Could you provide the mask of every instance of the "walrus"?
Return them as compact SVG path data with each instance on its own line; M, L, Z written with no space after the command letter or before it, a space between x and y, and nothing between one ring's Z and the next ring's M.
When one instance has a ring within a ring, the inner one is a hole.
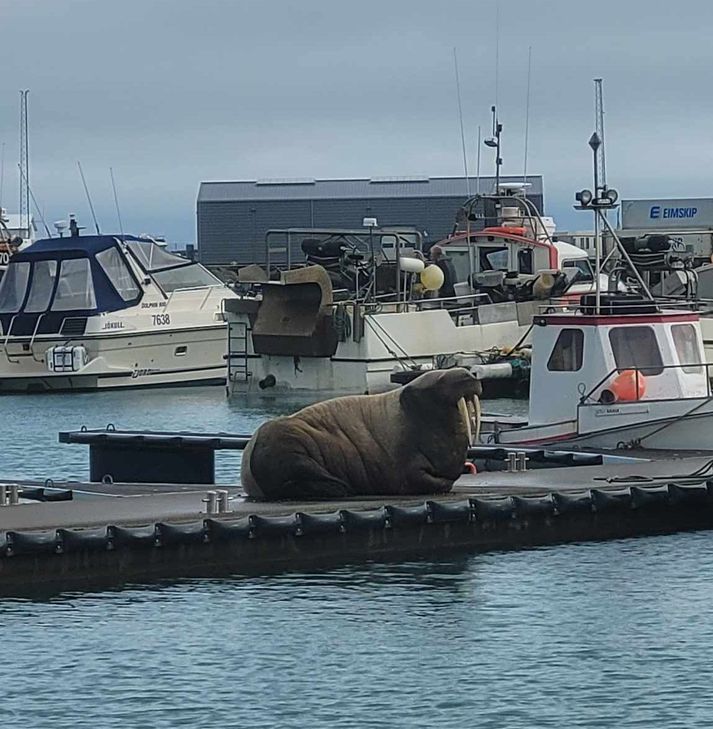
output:
M472 439L472 424L479 425L479 397L482 393L481 383L465 368L427 371L403 387L383 394L340 397L309 406L292 415L275 419L260 426L247 445L242 458L241 481L246 494L256 500L324 499L355 496L431 494L448 492L462 472L467 449Z

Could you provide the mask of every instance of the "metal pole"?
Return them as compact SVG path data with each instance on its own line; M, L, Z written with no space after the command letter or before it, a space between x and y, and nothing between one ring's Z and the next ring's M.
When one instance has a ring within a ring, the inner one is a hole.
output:
M601 239L599 225L599 210L594 206L594 226L595 248L595 313L600 315L601 287L600 277L601 273ZM593 146L594 176L594 199L597 200L599 196L598 183L597 158L597 153L598 147Z

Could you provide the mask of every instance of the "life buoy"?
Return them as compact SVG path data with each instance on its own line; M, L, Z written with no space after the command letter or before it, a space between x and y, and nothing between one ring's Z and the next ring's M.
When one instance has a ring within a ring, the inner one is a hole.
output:
M502 234L511 235L524 236L525 232L525 228L517 226L496 226L492 227L484 228L483 233L488 234Z

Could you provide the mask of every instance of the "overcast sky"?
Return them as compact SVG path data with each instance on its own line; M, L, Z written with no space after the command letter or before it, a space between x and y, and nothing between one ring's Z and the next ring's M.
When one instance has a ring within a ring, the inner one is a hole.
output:
M6 144L2 206L14 213L18 207L17 177L19 88L29 88L31 185L49 223L74 212L89 226L89 212L76 165L81 161L103 230L118 229L108 168L114 168L125 231L164 234L181 244L195 239L195 201L200 181L293 177L354 177L461 174L463 169L453 66L453 47L457 47L471 170L475 168L477 127L490 128L489 108L495 99L496 0L4 0L0 0L2 55L0 66L0 143ZM565 0L511 0L501 5L498 100L504 129L504 173L520 174L523 169L528 45L533 46L528 172L544 174L546 208L562 228L590 228L588 215L570 210L575 189L591 184L591 155L586 143L594 127L593 77L604 77L608 180L625 197L712 195L713 164L711 70L713 66L713 2L706 0L657 3L646 0L600 3ZM483 149L482 173L492 171L492 152Z

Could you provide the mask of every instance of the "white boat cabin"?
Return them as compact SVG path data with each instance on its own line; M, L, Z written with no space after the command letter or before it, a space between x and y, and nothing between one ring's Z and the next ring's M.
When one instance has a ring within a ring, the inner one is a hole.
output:
M708 378L702 353L703 347L698 315L692 312L664 311L644 314L590 315L579 312L548 314L535 317L532 336L533 348L529 418L530 425L554 423L576 419L579 404L609 405L619 402L643 401L703 397L708 395Z

